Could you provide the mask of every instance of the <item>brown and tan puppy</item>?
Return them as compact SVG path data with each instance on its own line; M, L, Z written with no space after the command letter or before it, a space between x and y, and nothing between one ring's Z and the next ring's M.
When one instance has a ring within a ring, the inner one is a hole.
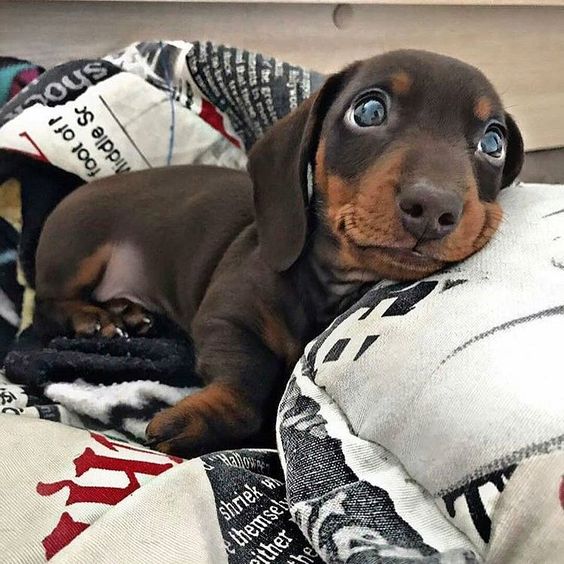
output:
M409 280L424 277L479 250L494 234L503 214L495 200L499 190L513 181L521 168L523 153L521 134L489 82L478 70L454 59L420 51L397 51L356 63L329 78L319 92L274 126L255 146L249 156L249 174L211 167L188 166L157 169L105 178L77 190L62 202L46 222L37 251L36 324L45 336L69 334L114 336L123 332L142 334L151 321L150 312L162 312L178 323L195 342L198 372L207 387L154 417L146 433L158 450L188 456L247 444L271 426L279 396L289 371L302 352L304 345L377 279Z

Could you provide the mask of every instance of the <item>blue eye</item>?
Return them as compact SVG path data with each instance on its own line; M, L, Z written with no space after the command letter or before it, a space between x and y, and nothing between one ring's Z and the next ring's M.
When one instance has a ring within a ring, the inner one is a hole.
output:
M496 126L490 126L478 144L478 150L492 158L499 159L504 155L504 136L500 128Z
M353 118L356 125L360 127L370 127L382 125L387 116L386 101L383 94L373 92L367 94L354 103L353 109Z

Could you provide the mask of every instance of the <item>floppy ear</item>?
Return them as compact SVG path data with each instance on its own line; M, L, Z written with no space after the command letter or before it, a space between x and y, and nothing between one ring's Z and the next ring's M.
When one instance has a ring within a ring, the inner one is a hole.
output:
M524 143L519 129L512 116L506 113L505 118L508 134L508 141L506 158L503 171L502 182L502 188L508 186L513 182L520 172L523 165L524 157Z
M351 72L352 66L341 72L329 77L318 92L306 100L295 110L272 126L260 140L254 145L249 154L248 170L253 182L256 220L261 251L264 260L277 271L282 272L291 267L300 255L305 244L307 233L307 174L308 164L314 160L324 117L341 88L347 74Z

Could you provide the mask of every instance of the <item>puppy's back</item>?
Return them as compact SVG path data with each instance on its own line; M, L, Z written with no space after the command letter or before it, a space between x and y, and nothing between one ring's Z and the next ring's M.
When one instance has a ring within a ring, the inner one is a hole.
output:
M48 218L41 234L36 257L36 288L39 294L49 293L49 288L60 288L72 278L78 266L91 257L98 257L103 263L110 247L125 241L135 244L142 252L152 272L170 272L181 261L190 263L192 269L206 270L212 256L220 257L242 229L254 220L251 182L246 173L223 168L204 166L174 166L112 176L98 180L79 188L62 201Z

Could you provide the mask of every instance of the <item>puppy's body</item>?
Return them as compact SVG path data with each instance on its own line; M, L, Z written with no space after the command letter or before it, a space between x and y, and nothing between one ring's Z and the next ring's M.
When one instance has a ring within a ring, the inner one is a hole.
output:
M284 273L277 273L265 263L260 254L254 212L252 182L247 174L221 168L202 166L179 166L111 177L79 188L60 204L46 222L38 248L36 286L38 290L35 324L43 335L67 333L94 334L99 330L107 337L113 337L121 330L128 331L127 321L106 304L122 299L139 305L148 312L166 314L192 337L200 359L198 370L205 384L215 381L213 399L218 410L229 409L223 402L244 404L246 399L261 406L270 405L281 392L285 373L299 357L306 342L333 316L339 304L344 307L362 284L339 276L311 257ZM239 416L233 427L241 426L241 432L217 429L218 435L224 438L226 431L234 445L259 432L265 423L253 410ZM191 442L190 453L200 452L214 447L214 437L202 432L203 443ZM231 388L244 390L232 398Z
M154 418L146 432L160 450L192 456L211 450L242 445L270 425L287 374L308 340L378 278L419 279L480 249L494 233L502 216L495 199L500 188L512 182L521 167L523 148L519 131L502 106L492 86L476 69L448 57L413 51L400 51L360 62L329 78L319 93L273 127L254 147L249 157L249 174L210 167L173 167L111 177L83 187L64 200L46 222L36 257L36 324L45 335L67 333L114 335L124 329L142 334L149 320L145 310L165 313L193 338L197 355L197 369L207 387Z

